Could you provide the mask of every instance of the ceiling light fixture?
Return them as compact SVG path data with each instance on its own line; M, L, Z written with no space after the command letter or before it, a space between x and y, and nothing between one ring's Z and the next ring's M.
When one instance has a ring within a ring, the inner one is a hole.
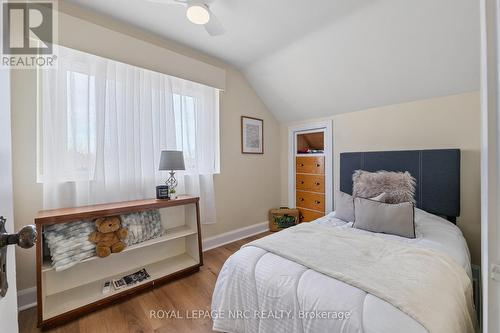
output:
M209 22L210 18L210 14L207 6L203 4L192 4L188 6L186 13L187 18L193 23L199 25L203 25Z

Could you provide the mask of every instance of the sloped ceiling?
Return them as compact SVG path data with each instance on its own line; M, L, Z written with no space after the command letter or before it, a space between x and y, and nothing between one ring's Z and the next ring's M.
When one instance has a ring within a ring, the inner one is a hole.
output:
M327 116L379 106L470 91L479 90L479 57L480 43L479 20L479 2L471 0L245 0L217 0L210 6L228 31L224 36L210 37L203 28L187 22L184 6L163 4L145 0L66 0L168 38L221 59L241 69L268 108L282 122Z

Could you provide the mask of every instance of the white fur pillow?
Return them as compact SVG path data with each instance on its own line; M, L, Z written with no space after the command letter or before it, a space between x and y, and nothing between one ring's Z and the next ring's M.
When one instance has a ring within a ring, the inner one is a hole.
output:
M413 178L409 172L394 172L384 171L370 172L362 170L356 170L353 175L353 196L356 197L369 198L374 197L382 193L386 194L384 202L392 204L407 202L415 203L414 194L415 196L415 178Z

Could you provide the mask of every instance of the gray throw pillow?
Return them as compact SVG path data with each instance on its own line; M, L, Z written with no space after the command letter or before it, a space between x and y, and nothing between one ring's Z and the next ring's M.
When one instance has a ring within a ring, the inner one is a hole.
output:
M335 217L342 220L346 222L354 222L354 204L353 197L350 195L340 191L336 191L335 200L336 207L335 212Z
M335 191L335 205L336 203L335 217L342 220L346 222L354 222L354 197L346 193L339 191ZM377 196L370 199L376 201L384 202L386 195L385 193L382 193Z
M353 175L353 196L365 198L370 198L378 195L382 193L386 193L385 203L395 203L410 202L415 203L414 197L415 193L415 180L409 172L394 172L384 171L370 172L362 170L356 170Z
M352 227L373 232L391 234L408 238L415 238L414 213L414 207L413 203L407 202L395 204L389 204L362 198L354 198L355 221Z

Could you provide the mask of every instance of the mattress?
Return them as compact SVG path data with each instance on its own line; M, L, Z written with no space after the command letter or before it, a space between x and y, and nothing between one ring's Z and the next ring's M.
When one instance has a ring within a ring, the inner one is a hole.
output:
M351 332L417 333L426 332L425 328L415 320L392 305L359 289L294 262L256 247L250 246L241 249L227 260L220 272L213 295L212 303L214 330L228 333L251 332ZM470 254L461 231L454 225L446 220L416 208L415 216L416 238L412 239L376 233L377 237L387 238L443 252L451 257L464 268L471 278ZM313 222L334 228L352 228L352 224L335 218L335 212ZM288 313L303 313L301 317L289 316ZM353 232L367 233L367 231L353 229Z

